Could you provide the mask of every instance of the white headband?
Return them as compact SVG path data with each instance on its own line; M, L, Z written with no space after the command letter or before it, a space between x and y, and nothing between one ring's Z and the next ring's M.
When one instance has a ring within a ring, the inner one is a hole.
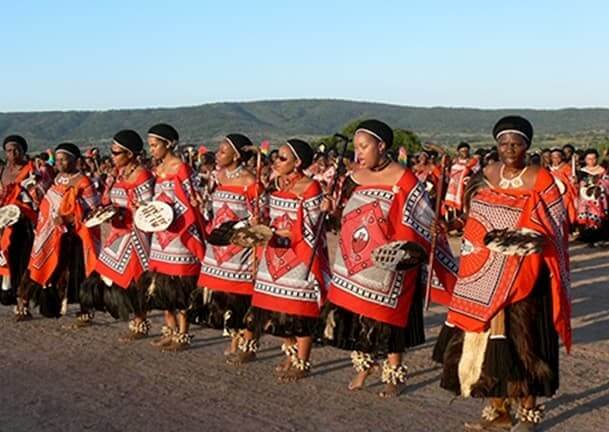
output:
M148 133L148 136L151 136L162 140L168 143L171 148L177 144L177 141L172 141L165 137L152 133Z
M378 135L374 132L368 129L362 128L355 130L355 134L357 134L359 132L363 132L368 134L378 139L379 141L384 142L384 140Z
M64 153L69 155L73 158L76 159L77 157L77 155L65 149L59 149L54 152L56 153Z
M230 138L226 137L225 138L226 142L227 141L234 151L236 153L239 155L241 154Z
M495 140L497 140L498 141L500 137L504 135L509 133L513 133L521 136L525 138L527 142L530 142L530 139L526 134L519 130L513 129L505 129L507 130L503 130L496 135Z
M286 144L290 149L294 155L296 159L302 163L302 161L298 154L297 153L294 148L290 143L286 141Z

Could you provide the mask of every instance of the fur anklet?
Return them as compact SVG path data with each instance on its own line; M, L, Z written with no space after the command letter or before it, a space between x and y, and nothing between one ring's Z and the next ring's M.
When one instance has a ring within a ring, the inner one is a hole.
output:
M397 385L405 382L407 378L407 366L403 364L397 365L391 365L388 360L385 360L383 364L381 379L382 383L388 384Z
M352 364L354 368L358 373L368 371L374 366L375 362L373 358L369 353L365 353L361 351L352 351L351 356Z

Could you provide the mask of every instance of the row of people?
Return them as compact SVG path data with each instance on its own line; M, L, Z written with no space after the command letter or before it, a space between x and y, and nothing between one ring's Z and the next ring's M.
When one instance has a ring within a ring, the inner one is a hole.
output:
M361 389L379 361L385 386L380 396L395 396L408 377L403 352L424 342L423 308L427 300L448 306L449 312L434 349L434 359L443 364L441 386L463 396L494 398L484 410L481 421L466 427L512 427L509 400L519 400L514 430L533 430L544 414L535 398L552 396L558 387L558 338L571 348L567 209L550 171L525 164L533 134L531 123L520 117L501 118L493 130L500 162L488 165L469 180L463 201L464 215L463 240L459 265L452 255L443 226L424 186L412 171L386 157L393 143L392 128L377 120L362 121L354 134L353 143L358 166L343 183L338 199L327 199L319 183L303 174L313 161L313 149L303 140L291 139L280 147L273 168L276 180L271 191L262 187L258 176L242 166L250 151L256 150L246 135L226 135L216 154L217 173L208 220L203 217L203 200L190 167L177 156L178 132L168 124L154 125L146 138L156 165L153 173L137 162L144 143L134 130L117 132L112 143L112 159L120 173L103 198L98 196L90 180L78 171L79 148L67 143L56 147L56 181L42 196L27 179L31 177L23 157L27 149L24 139L12 135L3 142L11 170L2 174L3 204L17 205L22 211L18 223L4 227L2 249L5 262L2 285L6 300L18 285L16 313L19 320L30 319L29 302L35 300L44 316L60 316L71 300L81 303L77 326L89 325L96 311L106 311L118 318L132 318L124 342L145 338L151 329L146 314L153 309L164 310L164 327L153 344L167 351L179 351L190 346L190 321L223 330L231 339L226 361L241 365L255 359L259 339L266 333L283 338L285 358L277 368L279 379L293 382L309 375L312 343L317 339L350 352L356 373L348 388ZM173 208L173 218L166 230L150 233L138 226L134 219L138 208L158 200ZM85 220L102 202L118 208L102 247L99 227L88 228ZM330 267L324 225L327 213L340 212L341 227L334 262Z

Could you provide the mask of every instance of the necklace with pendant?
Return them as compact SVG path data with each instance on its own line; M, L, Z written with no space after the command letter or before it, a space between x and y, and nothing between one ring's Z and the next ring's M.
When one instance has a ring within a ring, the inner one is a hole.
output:
M81 173L77 172L73 174L65 174L61 176L56 178L56 183L60 185L65 185L63 186L70 184L74 178L80 174Z
M508 180L504 175L504 171L505 165L502 165L500 172L500 176L499 187L503 189L518 188L522 187L524 184L522 177L528 168L526 166L514 177Z

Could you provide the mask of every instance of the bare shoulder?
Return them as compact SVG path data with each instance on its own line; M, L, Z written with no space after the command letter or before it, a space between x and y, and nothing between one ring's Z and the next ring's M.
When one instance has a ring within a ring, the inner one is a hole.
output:
M240 176L239 175L239 180L241 184L246 186L251 184L255 182L255 177L251 172L247 170L243 170Z
M403 175L406 170L400 164L393 162L388 166L387 171L387 179L391 185L392 184L397 183Z
M495 164L490 164L484 167L483 172L484 176L488 178L493 178L498 177L499 173L499 163L493 163Z
M309 186L315 181L310 178L305 176L299 180L294 186L293 191L296 195L302 195L309 187Z

